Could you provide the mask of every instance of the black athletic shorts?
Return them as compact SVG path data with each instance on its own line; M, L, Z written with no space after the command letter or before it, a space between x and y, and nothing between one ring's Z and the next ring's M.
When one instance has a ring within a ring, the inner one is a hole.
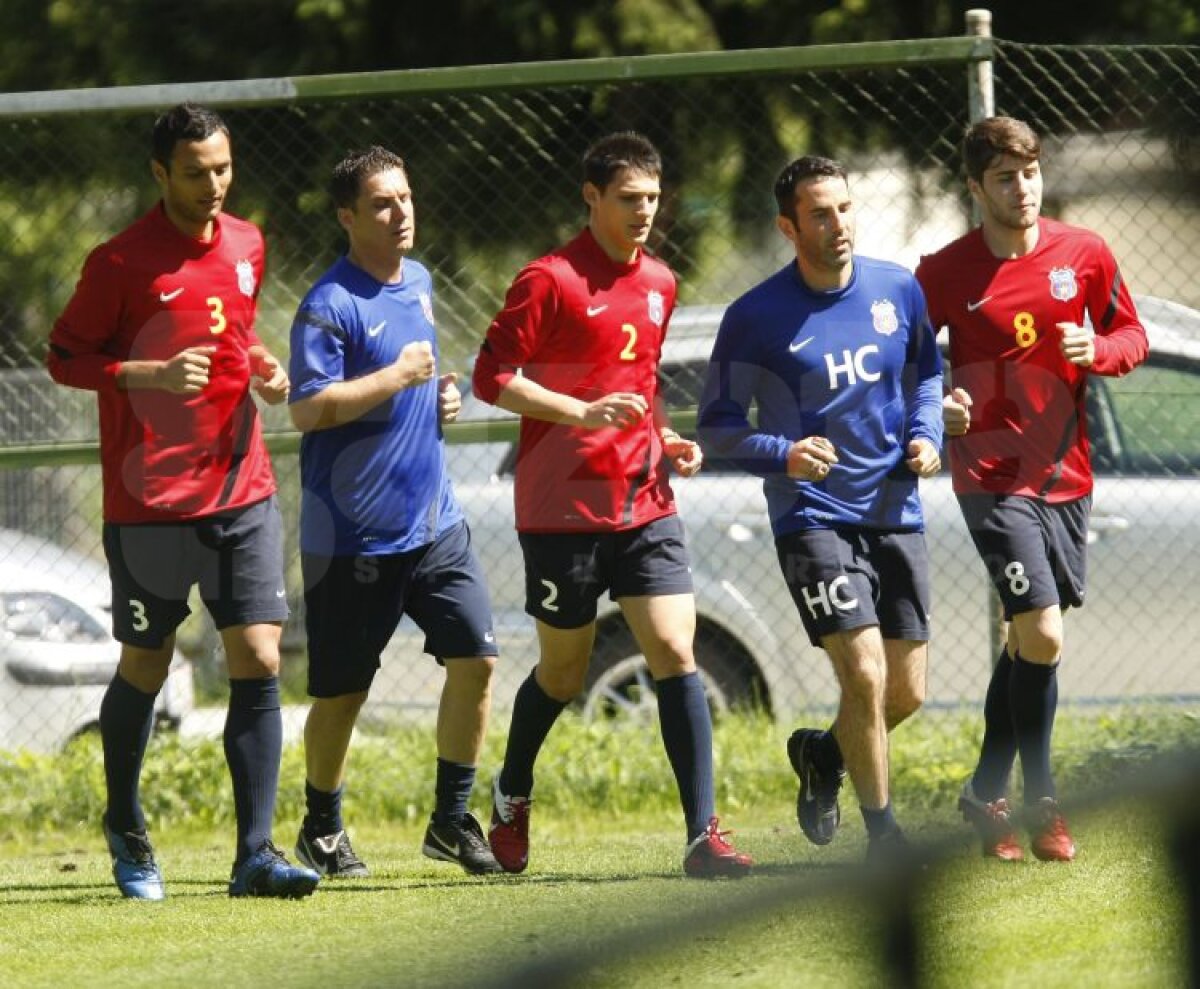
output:
M979 494L957 496L969 531L1003 604L1005 619L1011 619L1014 615L1057 605L1064 609L1083 605L1086 587L1086 552L1091 495L1071 502L1051 504L1039 499L1021 496Z
M431 544L403 553L355 556L302 555L309 660L308 693L315 697L332 697L368 690L380 665L380 656L406 613L425 634L424 650L440 662L447 658L471 658L498 655L486 578L472 547L470 529L464 520L440 535Z
M104 523L102 537L112 583L113 603L113 635L118 641L143 648L159 648L191 611L187 600L192 586L198 583L200 594L218 629L242 625L284 621L289 616L283 572L282 523L275 496L244 508L186 522L121 524Z
M776 548L782 572L812 644L819 647L825 635L876 625L885 639L929 641L929 564L923 532L900 532L859 529L807 529L777 537Z
M581 627L595 621L599 596L607 589L613 601L623 597L692 594L693 585L682 523L674 513L637 528L616 531L573 533L518 533L525 562L527 613L551 626L564 629Z

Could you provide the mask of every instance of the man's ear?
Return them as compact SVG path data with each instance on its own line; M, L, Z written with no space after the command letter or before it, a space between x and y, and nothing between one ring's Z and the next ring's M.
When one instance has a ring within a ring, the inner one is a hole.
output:
M790 242L794 244L797 236L797 232L794 223L789 217L780 214L776 216L776 226L780 233Z

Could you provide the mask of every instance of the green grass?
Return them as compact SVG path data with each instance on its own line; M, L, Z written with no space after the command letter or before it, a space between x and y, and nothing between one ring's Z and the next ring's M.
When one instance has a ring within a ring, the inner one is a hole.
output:
M86 742L60 758L0 757L0 814L9 838L0 848L0 983L6 986L280 986L480 985L518 967L580 950L605 960L596 970L572 962L573 984L584 986L870 986L888 983L879 960L877 894L854 899L864 838L851 793L844 796L844 827L833 846L818 850L801 839L793 818L794 782L781 752L790 726L734 718L717 726L718 796L725 822L760 865L754 878L741 882L699 883L682 879L679 862L684 843L677 802L655 730L595 728L570 717L557 728L540 762L532 870L525 876L476 879L419 855L421 833L431 800L433 749L429 731L400 731L356 741L346 810L356 846L373 870L367 881L322 884L313 898L301 902L229 901L225 888L232 852L232 815L219 742L186 747L173 738L156 739L146 763L145 800L170 896L161 905L122 901L113 887L98 827L103 781L97 746ZM1181 911L1154 810L1117 805L1071 821L1082 851L1072 866L984 862L954 813L954 797L977 745L977 716L927 715L895 735L895 804L909 832L926 839L951 838L951 861L919 899L923 977L934 986L1018 986L1035 982L1096 986L1171 986L1182 982ZM1067 794L1121 779L1126 770L1148 765L1156 753L1195 739L1195 711L1176 707L1110 713L1065 710L1055 745L1061 787ZM288 748L275 833L280 845L290 846L301 814L302 752ZM494 732L484 759L486 770L498 763L503 739ZM634 953L634 947L658 943L668 930L672 941L658 953ZM479 787L475 810L485 813L485 791Z
M1175 986L1184 984L1182 899L1165 853L1161 819L1150 810L1138 812L1126 807L1081 819L1074 829L1081 851L1077 861L1068 866L1038 863L1010 869L970 858L954 862L939 887L937 903L924 906L927 922L944 948L928 955L932 980L942 985L965 985L982 980L972 973L983 972L987 985Z
M369 880L324 883L309 901L229 901L223 883L229 863L225 844L202 832L173 832L159 841L170 897L162 904L121 901L111 886L107 864L96 847L49 837L19 850L8 844L0 890L0 966L6 986L285 986L477 985L510 969L583 947L610 959L598 969L569 968L581 986L867 986L887 983L873 935L879 921L870 904L834 892L788 902L762 916L753 915L755 897L783 898L815 886L851 885L862 851L862 831L852 820L832 847L815 850L799 836L787 804L761 809L735 839L758 858L760 876L740 882L701 883L682 879L678 864L682 844L673 815L564 815L549 807L537 810L533 863L526 877L473 878L419 856L420 828L409 825L358 828L355 842L374 870ZM1152 816L1122 809L1077 822L1081 856L1072 866L984 862L965 839L949 868L920 901L924 976L934 986L1016 986L1021 985L1170 986L1182 981L1179 909ZM659 927L678 939L661 953L630 957L628 946L656 938Z

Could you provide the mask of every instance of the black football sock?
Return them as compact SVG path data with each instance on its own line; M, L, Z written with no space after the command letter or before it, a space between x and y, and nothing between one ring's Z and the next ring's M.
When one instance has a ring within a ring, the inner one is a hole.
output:
M1007 790L1010 773L1017 754L1017 740L1010 697L1013 662L1006 649L1001 652L993 669L984 704L984 734L977 766L972 781L972 789L977 797L989 803L1003 796Z
M567 705L547 695L536 681L535 673L531 672L518 690L514 702L504 762L499 781L501 791L507 796L529 797L532 792L534 763L551 728Z
M235 862L239 863L256 852L271 836L282 748L282 720L277 677L230 680L230 698L224 732L224 749L231 776L237 824L237 850Z
M106 820L110 829L119 834L145 831L145 820L138 796L140 772L153 725L156 694L147 694L134 687L118 673L112 679L101 702L99 721L102 742L107 792Z
M831 726L829 730L821 731L814 741L813 746L813 761L819 773L823 776L835 775L844 769L844 762L840 747Z
M869 840L874 840L891 833L900 830L889 801L883 808L878 809L860 808L867 832Z
M435 808L433 816L434 822L440 825L455 822L461 822L468 812L468 804L476 773L476 767L448 761L439 757L437 761L435 792Z
M1010 699L1024 782L1024 802L1028 807L1044 797L1054 797L1055 793L1050 764L1051 739L1057 704L1057 664L1051 665L1030 663L1017 655L1013 664Z
M341 811L344 786L340 786L331 792L319 790L306 780L305 786L306 814L303 824L305 834L312 838L330 835L344 830Z
M676 779L685 818L689 843L705 831L714 813L714 797L711 718L703 685L697 672L656 681L657 702L663 742Z

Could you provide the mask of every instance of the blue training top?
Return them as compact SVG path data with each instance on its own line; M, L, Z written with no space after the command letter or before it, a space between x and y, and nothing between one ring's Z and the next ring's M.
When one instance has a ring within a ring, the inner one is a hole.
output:
M302 494L300 533L302 551L327 555L375 555L408 551L426 545L464 517L447 475L438 408L437 378L403 390L352 422L304 434L300 455ZM357 378L393 363L407 343L430 341L437 357L437 345L432 306L432 280L426 268L408 257L403 262L403 280L397 284L382 284L343 256L321 277L302 301L291 328L290 403L315 395L332 383Z
M701 404L699 435L707 457L732 462L741 469L762 476L772 528L776 536L802 529L848 527L914 531L924 529L916 475L906 465L908 442L924 437L940 448L942 439L941 362L922 291L911 272L896 264L855 255L850 283L838 291L816 292L806 286L794 261L743 295L726 309L714 347ZM787 476L787 454L793 442L817 434L833 443L838 460L825 480L811 483ZM757 404L757 429L750 424L751 403Z

